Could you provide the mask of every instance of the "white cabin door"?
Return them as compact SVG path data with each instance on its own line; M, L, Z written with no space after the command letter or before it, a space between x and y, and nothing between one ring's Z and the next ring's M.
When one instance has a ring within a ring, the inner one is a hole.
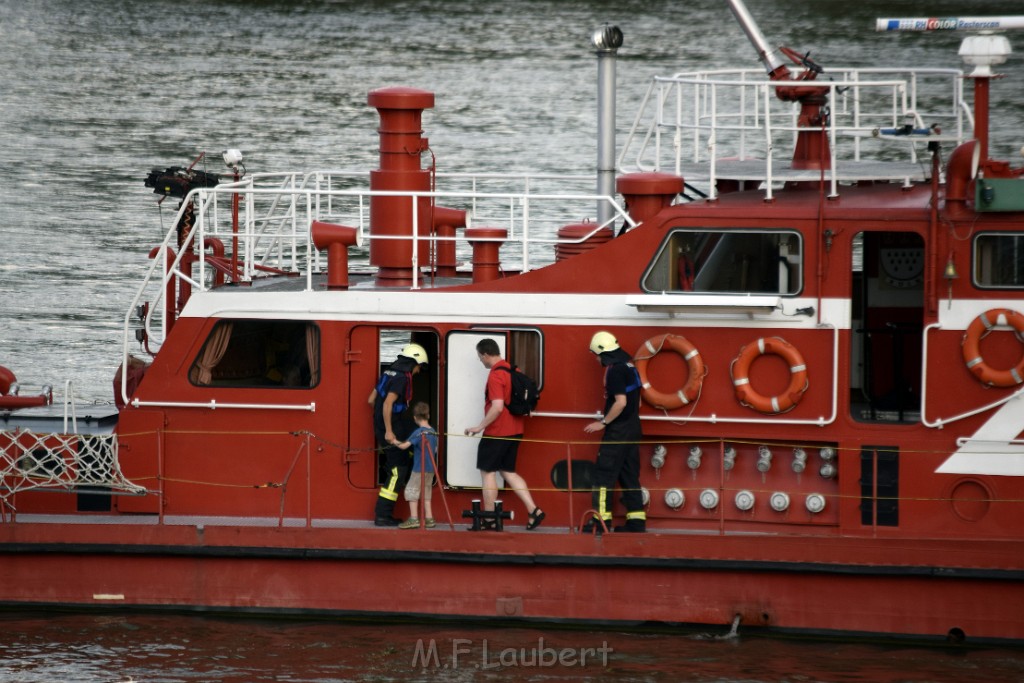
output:
M446 415L445 432L448 436L446 460L447 464L446 479L450 486L480 488L481 480L476 465L477 449L479 442L479 436L463 437L466 428L477 425L483 418L485 402L485 388L488 371L479 360L475 346L481 339L490 338L496 341L504 357L506 350L506 337L503 333L458 331L449 334L446 345L446 379L445 383ZM499 488L502 483L499 476Z

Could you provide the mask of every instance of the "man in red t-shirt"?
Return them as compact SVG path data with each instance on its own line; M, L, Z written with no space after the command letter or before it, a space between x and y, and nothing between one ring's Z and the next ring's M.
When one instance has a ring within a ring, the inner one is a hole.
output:
M535 505L524 479L515 472L518 447L524 431L524 417L509 413L507 406L511 398L511 366L503 359L496 341L490 338L479 341L476 348L481 363L490 370L486 384L483 420L478 425L464 430L467 435L484 433L478 448L477 466L481 473L482 482L483 510L493 513L497 496L497 482L496 473L500 472L504 480L524 504L528 512L527 530L537 528L546 514ZM496 520L484 520L481 528L497 530Z

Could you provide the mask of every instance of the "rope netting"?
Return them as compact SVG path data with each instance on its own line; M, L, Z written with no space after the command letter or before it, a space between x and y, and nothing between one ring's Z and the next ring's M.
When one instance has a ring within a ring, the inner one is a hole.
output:
M12 508L11 499L16 492L34 489L56 489L70 491L89 489L140 495L146 493L146 489L127 480L121 471L118 459L118 444L116 434L99 435L36 433L25 430L0 431L0 500L4 507Z

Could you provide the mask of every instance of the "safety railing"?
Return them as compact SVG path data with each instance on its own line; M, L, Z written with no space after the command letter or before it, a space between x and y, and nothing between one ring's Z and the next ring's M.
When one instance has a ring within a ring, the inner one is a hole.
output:
M799 103L782 101L775 95L778 88L817 87L827 89L827 131L829 135L832 166L824 175L835 193L843 180L862 180L874 173L880 179L898 180L919 164L922 147L931 141L958 144L974 124L963 98L963 72L955 69L843 69L830 69L816 81L769 81L761 70L727 70L680 73L670 77L655 77L626 136L618 164L625 171L662 171L683 175L689 182L706 183L713 198L718 180L741 168L743 178L763 181L769 198L773 184L785 181L797 135L802 131L821 131L798 126ZM870 159L890 166L864 165Z
M312 289L315 275L323 271L327 264L311 242L310 227L313 221L333 222L357 229L359 244L350 249L350 272L369 271L369 247L372 240L412 240L410 268L419 269L431 264L417 262L419 242L430 241L433 253L442 241L455 241L456 263L466 264L473 252L463 230L448 238L430 234L429 226L419 227L420 214L416 207L422 202L467 211L466 227L504 228L508 236L502 240L501 266L505 271L526 272L556 261L556 245L582 243L604 228L634 223L615 199L592 194L593 176L541 176L489 174L438 174L433 181L442 190L413 192L369 191L366 172L333 171L304 174L255 174L236 182L195 190L185 198L162 243L151 251L152 262L124 318L123 361L127 364L136 317L141 319L144 332L138 335L154 353L166 335L184 288L190 295L230 282L253 286L270 277L295 276L305 280L307 289ZM370 234L370 208L373 197L389 197L409 202L408 237ZM564 240L558 237L558 227L591 222L599 201L612 206L612 218L607 225L592 224L594 229ZM565 193L566 186L579 191ZM238 211L232 206L237 195Z

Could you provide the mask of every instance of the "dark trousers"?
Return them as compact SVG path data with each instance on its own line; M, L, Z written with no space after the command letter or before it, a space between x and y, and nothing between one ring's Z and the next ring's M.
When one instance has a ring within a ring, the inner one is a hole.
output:
M375 509L375 518L391 517L400 493L404 488L407 482L411 465L410 452L398 449L392 446L388 446L383 451L385 471L385 478L379 491Z
M600 446L596 463L594 478L593 506L599 518L606 521L611 520L613 503L611 496L614 487L617 483L622 490L622 501L627 511L627 520L641 520L645 519L640 480L639 440L641 434L615 430L606 430L605 442Z

